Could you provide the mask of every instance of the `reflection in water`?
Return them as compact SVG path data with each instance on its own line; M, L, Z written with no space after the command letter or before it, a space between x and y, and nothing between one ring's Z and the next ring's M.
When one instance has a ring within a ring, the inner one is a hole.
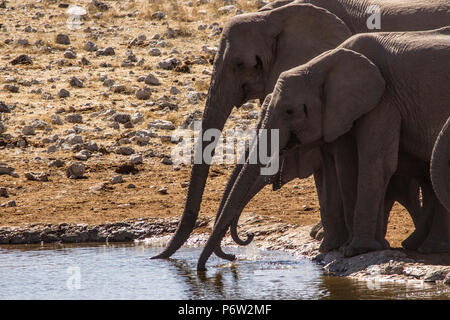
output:
M284 253L230 248L228 249L240 258L237 262L227 263L215 257L209 260L207 272L197 272L196 265L201 248L181 248L171 260L151 260L147 258L159 252L160 248L129 244L78 245L15 246L0 247L0 299L396 299L449 298L449 288L434 285L410 286L402 284L379 282L364 282L323 275L319 267L307 260L299 259Z

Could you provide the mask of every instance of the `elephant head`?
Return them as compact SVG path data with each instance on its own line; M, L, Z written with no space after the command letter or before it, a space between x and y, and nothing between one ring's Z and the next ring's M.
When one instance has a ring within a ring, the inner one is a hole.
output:
M201 138L206 130L214 128L222 131L226 121L234 107L238 107L250 99L264 99L267 94L271 92L280 73L302 63L327 50L334 48L343 41L351 36L351 32L340 19L326 10L309 4L294 3L269 11L252 13L240 15L233 18L225 25L221 38L219 48L214 61L213 74L202 119L202 127L199 137ZM195 147L194 160L186 202L183 214L175 234L163 252L153 258L168 258L186 241L195 225L209 171L210 164L203 162L203 152L210 143L199 138ZM218 142L214 140L213 147Z
M437 197L447 210L450 211L450 117L449 117L443 127L436 141L432 154L430 168L432 184Z
M266 115L261 128L268 130L277 129L279 138L278 150L269 150L275 160L278 153L283 154L293 154L297 157L303 155L302 150L317 150L317 146L323 143L330 143L351 129L355 120L376 107L380 100L385 88L385 83L378 68L364 56L351 50L340 48L323 53L308 63L282 73L273 91ZM240 172L232 188L229 196L218 218L213 231L198 261L198 269L205 269L205 263L215 248L220 242L231 223L236 219L247 202L267 181L273 182L277 175L265 176L260 173L264 164L259 163L255 164L250 163L249 159L257 157L261 139L252 148L249 158Z

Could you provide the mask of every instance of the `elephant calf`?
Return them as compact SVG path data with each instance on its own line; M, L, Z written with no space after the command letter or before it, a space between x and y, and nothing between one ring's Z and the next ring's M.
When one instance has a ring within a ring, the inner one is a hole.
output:
M384 237L385 220L384 211L386 194L391 178L398 169L400 152L420 162L429 163L436 138L450 115L450 93L447 88L450 71L450 26L432 31L364 34L353 36L333 50L327 51L307 63L281 73L272 94L265 102L267 109L262 129L279 129L279 151L288 152L294 146L299 145L305 148L320 143L321 163L326 184L337 185L341 196L336 196L337 190L325 188L326 205L338 206L337 201L342 201L347 226L340 216L335 216L332 210L325 210L326 214L321 216L325 234L323 240L332 242L341 236L342 230L346 228L350 237L343 250L349 256L384 248L386 244ZM203 270L206 262L240 212L243 203L259 185L266 182L269 177L260 175L262 165L250 164L247 160L236 180L217 220L212 233L198 261L198 269ZM450 213L436 200L437 209L430 226L430 234L422 246L434 251L448 251L450 247ZM259 145L255 145L251 152L257 152Z

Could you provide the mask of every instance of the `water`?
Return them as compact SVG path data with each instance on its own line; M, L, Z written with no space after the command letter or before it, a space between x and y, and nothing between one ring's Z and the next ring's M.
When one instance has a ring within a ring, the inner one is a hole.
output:
M0 247L0 299L397 299L450 298L447 287L427 284L412 285L355 281L343 278L325 276L318 266L305 259L296 258L286 253L232 248L225 250L238 254L239 260L230 264L213 256L208 262L206 273L196 273L196 263L202 248L182 248L170 260L150 260L149 257L158 253L162 249L140 244L99 244L97 245L77 245L16 246Z

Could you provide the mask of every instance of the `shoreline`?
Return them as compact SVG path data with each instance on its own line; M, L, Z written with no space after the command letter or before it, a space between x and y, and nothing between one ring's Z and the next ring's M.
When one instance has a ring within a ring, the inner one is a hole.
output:
M281 219L264 217L252 214L242 218L239 229L246 233L250 232L256 234L253 242L259 249L268 250L279 250L287 252L296 256L306 258L321 266L324 272L329 275L338 276L367 281L389 281L404 282L417 281L430 283L445 284L445 291L450 285L450 254L422 254L398 248L367 253L353 257L347 258L337 251L333 251L326 253L319 253L320 241L311 238L309 234L311 226L301 226L285 223ZM24 227L0 227L0 245L48 244L55 243L94 243L127 242L137 241L152 245L163 246L167 243L177 227L178 218L138 218L124 220L119 222L94 225L62 223L58 225L44 224L34 224ZM196 227L186 245L203 245L206 241L212 227L213 218L204 217L197 220ZM226 246L236 245L228 235L221 243Z

